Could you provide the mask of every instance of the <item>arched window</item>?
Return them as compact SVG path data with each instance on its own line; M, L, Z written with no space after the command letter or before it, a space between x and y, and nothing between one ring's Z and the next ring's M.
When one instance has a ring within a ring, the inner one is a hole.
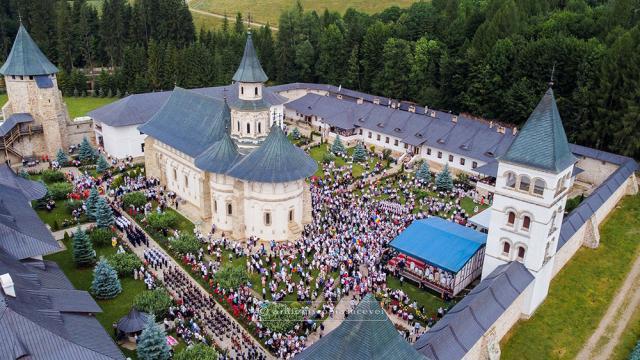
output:
M217 202L218 201L214 200L214 213L217 213L218 209Z
M232 209L232 205L233 204L229 203L227 205L227 215L231 215L233 214Z
M508 255L510 252L510 248L511 246L509 242L505 241L503 243L503 254Z
M526 251L524 247L520 246L519 245L517 252L517 259L520 260L524 260L525 253Z
M174 167L173 171L173 175L174 181L177 180L177 171Z
M530 190L530 179L528 176L524 175L523 174L520 178L519 190L527 192L531 191Z
M241 130L240 123L238 120L237 125L237 131L240 132Z
M505 175L506 179L506 186L510 188L515 188L516 184L516 176L515 174L511 172L507 172Z
M271 225L271 213L269 212L265 212L264 219L266 227Z
M534 194L539 195L543 195L546 184L544 180L540 179L535 179L534 184L534 188L533 190Z
M244 87L241 86L241 94L244 94Z
M259 122L257 128L258 135L259 134L261 134L261 122Z
M511 211L508 214L508 222L507 220L508 225L509 225L513 226L515 223L516 216L515 212Z
M246 126L246 130L247 134L250 134L250 123L247 123Z
M258 87L255 87L254 90L255 96L258 96Z
M290 210L289 211L289 220L290 222L294 220L294 210L292 209Z
M531 218L528 216L524 216L523 221L522 228L526 230L529 230L531 222Z
M185 174L184 179L185 188L188 188L189 185L188 178Z

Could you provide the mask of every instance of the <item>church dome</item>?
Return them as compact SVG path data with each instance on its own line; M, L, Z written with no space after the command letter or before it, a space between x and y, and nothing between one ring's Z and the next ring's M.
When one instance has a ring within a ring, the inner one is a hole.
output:
M219 140L201 154L195 159L195 165L200 169L214 173L224 174L240 160L241 156L236 145L230 137L228 133L225 132L220 140Z

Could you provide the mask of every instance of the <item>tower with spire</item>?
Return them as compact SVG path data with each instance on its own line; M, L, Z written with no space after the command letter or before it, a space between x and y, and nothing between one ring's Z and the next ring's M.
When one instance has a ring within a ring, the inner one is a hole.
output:
M245 153L250 151L256 147L267 137L270 127L270 104L266 102L263 96L263 92L264 84L268 79L261 65L254 47L251 33L249 30L243 56L239 66L232 79L234 85L237 89L237 100L230 103L232 120L231 133L231 137L236 141L241 152Z
M4 78L8 97L8 101L2 109L5 120L18 116L25 118L32 118L32 123L27 124L30 133L42 131L44 142L30 141L28 145L16 146L21 148L21 152L13 152L22 156L47 154L52 157L58 149L67 147L67 137L66 130L68 119L68 113L61 93L58 88L56 75L59 71L42 52L21 23L10 53L0 71ZM2 133L11 131L13 129L4 129ZM10 125L5 122L5 127Z
M484 261L482 277L486 277L500 265L513 261L520 261L536 279L524 306L523 313L530 316L547 295L552 275L556 250L574 165L577 160L571 152L554 96L553 90L550 86L505 154L498 159L498 171Z

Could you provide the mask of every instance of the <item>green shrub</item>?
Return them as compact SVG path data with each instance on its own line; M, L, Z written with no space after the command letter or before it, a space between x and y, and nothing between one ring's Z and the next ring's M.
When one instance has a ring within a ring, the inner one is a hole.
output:
M336 158L336 157L333 153L329 152L328 152L323 155L322 162L326 164L331 162L335 160Z
M115 269L120 277L133 277L133 273L134 269L138 269L142 265L142 261L133 253L117 253L112 255L107 258L108 263Z
M284 304L271 302L260 311L261 322L272 331L281 333L285 333L294 328L295 325L303 319L302 315L303 311L300 309L295 309Z
M167 229L172 228L177 224L178 220L177 215L173 212L168 212L160 213L154 212L146 216L147 220L150 226L157 231L159 231L163 229Z
M54 200L61 200L66 199L71 192L72 192L73 188L72 184L65 182L57 182L47 186L49 192L51 196Z
M186 233L187 234L182 234L176 239L171 242L171 246L180 254L195 253L200 249L201 243L194 235Z
M93 244L98 247L111 246L111 240L114 236L118 235L109 228L96 228L88 234Z
M246 284L249 278L246 272L246 269L242 266L234 266L227 264L222 267L219 271L215 273L214 277L215 281L219 283L222 288L229 289L235 289L241 285Z
M70 200L65 201L65 205L67 209L71 212L75 210L81 209L84 201L78 200L68 199Z
M123 197L123 206L126 208L130 208L128 207L133 206L137 208L143 207L147 202L146 196L141 192L133 192L131 193L125 194Z
M115 189L124 184L124 177L121 175L116 175L110 185L110 188Z
M155 315L157 318L161 319L165 317L168 311L168 309L172 304L172 300L168 292L163 288L157 288L150 291L145 291L137 295L134 300L133 305L137 310Z
M66 181L65 175L61 172L56 170L44 170L41 175L41 179L46 183L49 184Z
M218 360L218 354L214 348L206 345L202 343L198 343L193 345L189 346L176 354L173 358L175 360Z

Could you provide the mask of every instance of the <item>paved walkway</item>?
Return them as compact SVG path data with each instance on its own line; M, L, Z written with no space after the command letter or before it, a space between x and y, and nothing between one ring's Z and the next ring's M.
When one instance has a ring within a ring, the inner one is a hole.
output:
M166 254L170 264L169 265L177 269L184 274L191 282L194 285L204 293L208 293L208 291L197 282L189 273L185 271L175 259L164 251L164 250L150 235L145 232L145 234L149 240L149 248L154 248ZM271 354L257 341L248 333L243 329L241 324L220 305L215 303L216 308L224 312L230 320L237 324L241 328L257 347L261 349L266 354L268 359L275 359L275 357ZM222 349L226 349L231 350L231 340L225 337L221 338L210 332L218 346ZM135 247L131 247L132 251L142 260L144 260L144 251L147 247L143 245ZM164 282L163 272L166 268L155 271L157 270L150 269L158 278ZM122 211L122 214L130 220L132 224L137 224L126 212ZM144 228L139 227L144 233Z
M74 226L65 229L53 232L51 232L55 240L59 240L57 241L63 240L65 232L66 233L70 235L76 231L78 227L79 226ZM80 225L81 230L86 230L91 227L95 226L95 222L90 222L92 223L85 223Z
M640 256L638 256L635 261L622 286L618 291L598 326L576 358L580 360L594 359L603 360L611 358L611 356L635 310L640 308Z

